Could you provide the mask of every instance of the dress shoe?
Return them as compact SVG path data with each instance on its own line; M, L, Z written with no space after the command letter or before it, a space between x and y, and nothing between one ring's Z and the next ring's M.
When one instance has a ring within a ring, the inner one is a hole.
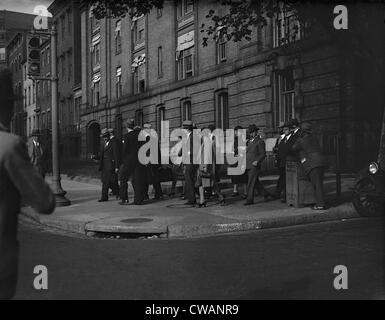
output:
M247 202L243 205L246 206L250 206L255 204L252 202Z
M118 203L119 205L124 206L129 205L129 203L126 199L125 201L121 201Z
M100 203L105 202L107 202L109 201L105 199L101 199L97 201Z
M183 205L194 206L196 205L196 202L191 202L189 201L187 202Z
M232 197L238 197L239 195L239 193L237 192L233 192L231 196Z

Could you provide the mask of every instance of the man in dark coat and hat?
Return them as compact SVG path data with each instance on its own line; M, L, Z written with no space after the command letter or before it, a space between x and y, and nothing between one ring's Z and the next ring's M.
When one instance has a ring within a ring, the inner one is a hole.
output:
M276 165L278 169L279 174L279 178L277 182L276 192L276 197L281 199L282 202L286 202L286 165L287 155L290 150L289 150L291 143L289 144L290 135L292 133L290 124L287 122L282 125L282 134L279 138L276 146L274 150L276 154Z
M119 162L120 164L119 154L117 146L112 144L110 140L110 134L108 129L103 129L101 135L103 141L100 152L100 158L99 171L101 171L102 189L102 194L101 198L98 202L104 202L108 201L109 194L108 196L109 187L115 183L114 177L119 170Z
M31 138L27 145L28 147L28 153L31 160L31 163L35 166L36 170L40 173L43 178L45 178L46 170L47 166L45 162L45 151L41 143L40 139L41 135L40 130L36 129L33 129L33 130L30 137Z
M316 197L317 203L313 208L315 210L326 210L323 184L324 170L326 166L326 162L322 153L320 145L317 137L313 134L312 129L312 125L306 122L301 125L301 135L293 146L292 149L293 151L298 153L301 165L306 175L310 180L314 188Z
M261 183L260 184L259 178L261 171L261 167L262 163L266 157L266 150L265 143L258 135L259 128L255 124L251 124L249 128L250 141L247 147L246 156L246 171L248 176L247 193L247 200L245 205L251 205L254 203L254 199L255 189L258 189L259 194L263 196L265 201L268 201L269 196L270 196Z
M20 137L7 133L12 116L13 103L12 98L12 88L11 73L7 70L0 72L0 300L10 299L14 296L17 280L18 256L18 243L17 239L18 219L18 215L21 209L21 201L32 206L38 212L42 214L51 214L55 208L55 199L49 187L38 172L31 163L28 154L27 147Z

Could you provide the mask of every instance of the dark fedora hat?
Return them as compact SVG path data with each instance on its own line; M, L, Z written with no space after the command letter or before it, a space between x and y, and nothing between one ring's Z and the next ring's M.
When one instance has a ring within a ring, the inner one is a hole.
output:
M135 120L133 119L128 119L126 122L126 124L127 128L132 129L136 128L135 127Z
M296 119L291 119L286 123L285 127L287 127L287 126L291 128L299 127L299 121Z
M308 122L305 122L301 124L301 130L307 133L312 133L313 129L313 128L312 124Z
M100 137L103 138L109 136L110 136L110 134L109 129L106 128L102 130L101 133Z
M249 133L258 132L259 130L259 128L254 124L250 124L248 129Z
M29 136L34 137L41 136L41 133L39 129L33 129L31 135Z

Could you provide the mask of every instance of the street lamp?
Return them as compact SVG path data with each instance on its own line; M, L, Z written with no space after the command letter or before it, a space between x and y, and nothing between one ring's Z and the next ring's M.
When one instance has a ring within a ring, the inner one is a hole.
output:
M56 203L57 207L62 207L71 205L71 202L65 197L66 193L63 189L61 185L60 167L59 160L59 136L58 113L58 85L57 66L56 62L57 50L57 34L56 27L53 23L50 35L51 39L51 80L52 114L52 182L52 189L56 199Z

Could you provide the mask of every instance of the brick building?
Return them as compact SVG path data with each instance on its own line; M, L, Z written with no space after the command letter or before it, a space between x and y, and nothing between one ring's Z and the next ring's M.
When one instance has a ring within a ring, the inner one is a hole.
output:
M79 0L65 1L55 0L47 10L53 15L53 21L57 30L57 66L59 82L58 81L59 101L59 114L62 155L68 158L80 156L80 134L79 127L80 117L79 112L82 93L81 86L81 58L80 11Z
M29 92L25 87L25 76L24 69L27 53L27 40L28 32L19 32L15 34L6 47L8 68L12 71L12 77L14 92L14 115L11 124L11 131L25 138L27 137L27 103L32 100L27 100L32 96L31 87Z
M30 30L33 26L33 22L36 16L28 14L4 10L0 10L0 69L7 67L6 54L6 47L9 41L19 32L26 30Z

